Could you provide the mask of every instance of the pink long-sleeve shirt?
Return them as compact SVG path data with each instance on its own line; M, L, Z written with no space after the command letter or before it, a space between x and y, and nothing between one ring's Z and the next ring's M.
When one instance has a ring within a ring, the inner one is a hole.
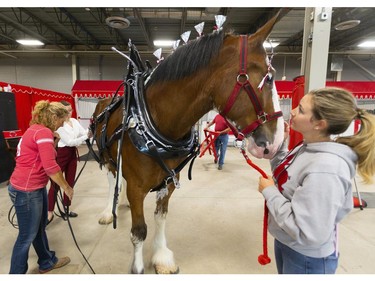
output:
M43 188L48 184L49 176L55 174L61 170L56 161L56 151L54 145L54 141L53 132L49 129L41 125L35 124L28 128L22 137L17 147L16 166L10 178L10 182L15 189L23 191L32 191Z

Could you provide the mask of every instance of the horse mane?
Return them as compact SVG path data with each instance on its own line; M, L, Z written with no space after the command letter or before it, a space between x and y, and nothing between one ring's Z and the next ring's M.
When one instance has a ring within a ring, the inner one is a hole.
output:
M168 57L157 66L151 75L149 80L147 83L147 87L157 82L176 80L183 78L190 75L199 69L209 64L212 58L217 55L223 43L224 37L224 32L216 32L199 38L177 48L175 52Z

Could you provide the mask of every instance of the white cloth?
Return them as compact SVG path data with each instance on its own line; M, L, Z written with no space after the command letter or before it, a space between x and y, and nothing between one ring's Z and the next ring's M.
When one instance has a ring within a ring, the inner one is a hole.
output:
M59 128L56 132L58 133L60 137L60 141L58 143L58 147L63 147L67 146L70 147L74 147L79 145L88 138L88 130L85 130L76 119L72 118L70 118L70 123L71 121L72 127L68 122L64 122L64 125Z

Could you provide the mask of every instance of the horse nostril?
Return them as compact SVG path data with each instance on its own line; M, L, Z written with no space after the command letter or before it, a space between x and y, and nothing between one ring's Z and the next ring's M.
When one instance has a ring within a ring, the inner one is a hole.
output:
M260 141L255 143L260 147L263 147L264 149L264 154L268 154L269 153L269 149L267 147L267 143L264 141Z

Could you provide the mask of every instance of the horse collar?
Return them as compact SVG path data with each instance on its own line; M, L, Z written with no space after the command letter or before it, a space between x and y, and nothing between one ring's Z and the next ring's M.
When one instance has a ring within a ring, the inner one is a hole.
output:
M237 76L236 83L233 89L231 94L227 100L224 110L220 113L224 118L236 137L237 139L241 140L247 135L251 133L255 130L261 125L269 121L274 120L282 116L282 112L280 111L269 114L264 111L262 106L252 86L249 81L249 76L247 73L247 54L248 50L247 45L247 35L240 35L240 68L239 73ZM229 122L226 116L233 106L235 101L241 90L244 89L249 97L252 103L257 116L257 120L256 120L241 131ZM269 75L267 73L265 77Z

